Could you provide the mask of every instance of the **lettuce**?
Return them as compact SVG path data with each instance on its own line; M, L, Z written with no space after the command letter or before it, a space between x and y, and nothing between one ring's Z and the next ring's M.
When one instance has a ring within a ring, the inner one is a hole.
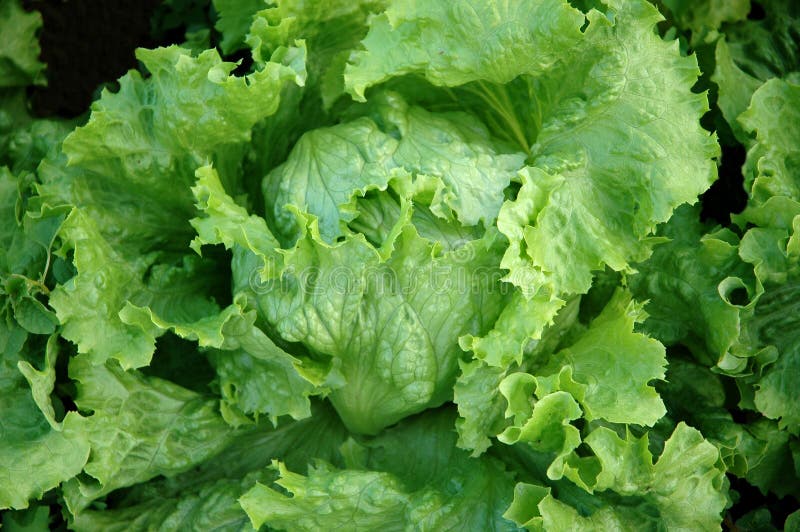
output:
M43 81L36 34L41 19L12 0L0 0L0 31L13 37L0 46L0 502L2 524L36 523L77 530L450 530L713 530L729 526L793 526L800 489L800 345L796 302L800 289L800 116L796 54L787 45L798 26L794 8L764 1L764 20L748 18L754 2L500 0L323 2L214 0L212 27L187 20L187 43L135 51L140 66L101 91L86 116L73 120L34 117L24 87ZM715 201L711 188L731 144L747 149L740 177L748 205L720 227L702 218L701 205ZM175 13L197 12L168 2Z

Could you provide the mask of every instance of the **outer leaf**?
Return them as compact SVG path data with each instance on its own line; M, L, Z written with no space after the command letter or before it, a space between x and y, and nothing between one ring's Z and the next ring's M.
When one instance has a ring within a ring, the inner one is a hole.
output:
M403 74L420 73L435 85L454 86L477 80L505 83L521 74L542 72L559 60L558 50L571 48L580 38L579 28L583 21L581 14L566 3L540 1L510 4L492 0L478 3L459 2L395 2L382 14L371 19L369 33L363 42L365 50L353 54L345 71L345 86L354 98L363 101L366 88Z
M715 70L711 78L718 86L718 97L717 104L726 120L734 133L736 138L743 142L749 142L746 134L736 119L747 109L753 94L763 82L738 67L734 61L731 51L724 36L717 41L715 52Z
M529 291L543 290L558 293L586 292L591 284L591 272L607 265L616 270L628 269L628 262L648 256L650 244L645 238L659 222L666 221L679 203L693 202L714 178L714 166L710 159L719 152L714 139L702 132L697 118L708 108L704 97L689 93L698 71L693 59L678 56L677 43L662 42L651 30L660 17L648 3L611 3L613 20L595 11L588 12L589 24L579 45L565 52L564 58L545 74L532 80L541 127L531 154L531 167L522 174L523 186L515 201L506 204L497 224L512 243L502 265L511 270L507 279ZM612 146L627 146L622 150L608 150Z
M15 176L6 167L0 167L0 277L5 285L3 289L11 298L11 302L15 308L27 298L30 305L39 306L36 301L32 301L32 297L44 291L43 282L50 259L50 253L55 237L64 218L64 209L52 209L46 206L38 213L24 213L24 207L30 200L30 187L33 180L30 174Z
M354 443L350 445L355 469L337 470L321 463L310 470L307 477L293 473L281 464L276 465L282 478L276 483L294 495L289 497L273 488L258 484L242 498L241 502L256 527L266 524L279 529L317 530L341 527L394 530L405 530L411 526L426 529L449 529L462 527L484 530L510 530L514 526L499 515L509 502L511 485L509 476L494 459L471 459L463 452L455 449L455 437L449 430L452 425L452 415L446 411L430 413L404 423L361 447Z
M798 334L798 318L795 310L797 298L800 291L800 276L796 273L788 281L785 286L767 291L758 302L751 327L756 330L764 343L777 349L778 359L768 367L756 385L755 406L768 418L780 420L780 426L795 434L800 433L800 414L795 407L800 391L800 334Z
M719 528L720 514L727 504L725 476L718 464L718 453L715 447L703 439L699 432L681 423L665 443L663 452L655 464L648 448L647 438L637 439L628 434L624 440L611 430L604 428L597 428L584 440L596 455L580 463L572 479L582 485L590 478L587 488L594 491L598 498L611 497L604 502L595 501L594 507L588 514L558 500L546 488L530 485L518 486L514 502L507 515L515 518L519 524L527 524L531 530L559 530L567 528L581 530L613 529L618 530L655 530L663 528L710 530ZM614 495L609 495L608 489L622 496L625 504L615 503Z
M746 142L746 137L736 122L738 115L746 109L753 93L760 84L774 77L781 77L800 68L800 55L795 44L800 26L800 10L796 3L777 0L762 0L758 2L763 8L765 15L762 20L748 20L725 28L725 39L718 42L716 53L716 69L712 78L719 87L719 105L725 118L732 127L740 141Z
M555 368L561 368L558 374L551 374L547 383L540 378L540 384L548 388L566 390L573 394L580 404L588 420L599 418L618 423L632 423L651 426L666 412L663 402L649 382L664 378L666 362L664 347L657 341L633 330L635 323L644 319L641 306L631 301L630 294L619 290L598 317L594 319L587 330L570 345L554 355L547 367L542 370L545 375Z
M254 530L238 503L237 499L255 482L255 476L251 475L240 479L223 479L210 483L187 487L186 492L169 497L152 496L141 503L117 509L98 510L88 509L78 514L69 527L77 532L88 532L100 529L111 532L138 531L149 531L154 529L173 530L190 528L223 532L250 532Z
M229 75L235 64L222 62L212 49L194 58L185 50L173 47L154 50L139 50L139 57L152 74L146 81L135 71L122 78L120 91L114 95L106 91L95 105L88 123L71 134L64 142L63 149L74 169L64 169L60 161L53 159L43 165L46 201L59 201L82 206L82 213L74 213L63 233L68 248L75 249L78 273L67 286L57 291L51 301L65 327L64 335L99 362L116 356L126 368L147 365L153 350L154 334L122 322L118 314L127 302L152 310L166 320L191 322L218 311L208 295L209 284L198 274L198 260L177 258L166 250L185 254L191 235L192 197L189 185L200 160L214 156L226 163L229 157L242 155L236 144L249 140L253 124L276 111L282 87L291 82L301 83L305 72L273 61L245 79ZM163 255L148 252L157 248ZM173 291L163 298L165 288ZM234 171L228 174L234 182Z
M668 408L668 415L658 425L671 428L674 419L681 419L702 431L705 436L720 449L721 457L729 472L765 489L770 489L762 478L774 478L770 470L768 456L775 453L768 449L770 440L778 439L772 434L778 432L777 424L763 419L747 424L736 423L726 407L726 394L722 376L718 375L699 365L679 359L671 359L667 375L668 385L662 387L662 393ZM776 484L791 485L791 473L784 470L779 473Z
M776 361L767 367L760 379L755 382L754 406L768 417L780 420L780 425L794 433L800 431L800 416L792 406L796 401L800 384L796 378L800 357L800 338L796 333L794 302L800 280L800 248L797 235L800 228L800 170L798 146L800 130L792 119L800 102L800 86L791 79L787 81L775 79L766 83L754 94L750 108L740 118L745 129L756 132L756 142L750 149L745 166L746 184L750 189L751 202L741 216L741 220L760 226L749 230L742 240L739 253L745 261L754 265L756 275L764 285L766 291L755 307L755 314L748 324L748 333L769 356L761 356L761 364ZM774 119L788 119L787 127L775 127Z
M658 233L672 240L656 247L652 257L638 266L639 273L629 278L629 283L634 294L641 300L649 300L646 306L648 316L643 328L666 345L681 343L690 348L697 357L711 365L717 363L729 369L736 359L749 353L739 347L742 323L752 312L752 306L763 290L752 275L752 268L740 259L738 251L739 238L729 230L721 230L706 234L699 220L699 209L682 207Z
M26 343L26 333L3 316L0 325L0 415L2 421L2 436L0 440L0 508L27 509L30 500L40 498L44 492L53 488L80 472L89 455L89 445L80 434L60 432L60 427L53 428L39 408L22 374L17 371L17 364L27 364L23 357L35 355L29 352ZM35 399L41 401L44 390L36 386Z
M229 54L242 46L256 14L260 10L264 9L267 5L266 0L213 0L213 5L219 16L214 28L222 34L220 46L224 54Z
M0 5L0 34L4 36L0 44L0 87L23 87L30 84L45 85L46 81L43 70L46 66L39 61L40 48L36 34L42 26L42 17L37 11L25 12L17 0L1 0Z
M101 363L110 358L117 358L125 368L148 365L155 346L155 334L151 327L142 327L134 323L124 323L119 316L125 305L132 302L140 306L149 307L166 318L184 322L191 322L216 312L218 306L204 294L204 276L195 276L204 269L199 262L188 257L181 266L154 265L158 255L150 254L134 258L124 256L109 242L105 239L87 213L76 209L70 214L61 231L61 237L65 244L61 251L74 249L74 263L79 273L52 293L50 303L64 327L62 333L64 337L78 344L79 352L88 354L95 363ZM147 281L142 280L149 268L152 274Z
M667 44L654 35L653 27L660 17L650 3L638 2L609 2L611 17L594 10L588 12L588 28L579 32L585 17L565 4L534 2L511 8L488 2L469 6L436 2L407 6L401 1L373 21L365 52L356 54L346 72L346 83L355 97L363 98L364 87L395 75L420 72L436 85L456 86L477 80L505 83L520 75L529 75L529 109L538 124L530 159L533 168L521 177L525 183L515 202L508 204L498 224L512 243L503 265L510 270L508 280L524 288L528 296L539 289L554 294L584 292L590 287L592 271L608 265L617 270L627 269L629 260L646 257L650 245L642 240L680 204L693 201L712 182L715 168L710 159L719 152L715 141L700 129L698 119L708 109L704 97L689 92L699 72L693 59L678 56L677 43ZM469 32L472 36L490 32L484 39L460 38L453 31ZM481 50L462 50L464 43L481 42ZM627 146L626 150L608 151L608 145ZM564 257L570 257L569 267L564 267ZM489 96L490 88L478 87ZM682 149L692 145L691 154Z
M309 472L308 478L289 471L281 464L276 464L281 477L279 485L291 493L292 498L258 483L239 500L257 530L266 523L272 528L302 530L336 529L349 527L359 529L403 530L410 517L405 513L411 508L412 500L409 494L405 493L399 481L386 473L359 471L333 471L324 465L316 467Z
M160 475L173 475L185 471L218 453L234 435L219 414L217 402L168 382L153 378L148 379L134 372L126 372L113 362L103 366L93 365L85 356L73 358L70 364L70 376L78 382L77 406L84 411L93 412L91 416L75 420L74 429L86 434L91 446L91 457L83 470L97 481L73 480L66 496L70 510L74 513L81 511L93 500L119 488L145 481Z
M698 2L692 2L688 0L661 0L660 3L667 7L672 16L674 23L682 29L692 31L692 42L698 42L698 37L712 31L719 30L722 25L744 21L747 17L751 9L750 0L702 0Z
M745 188L749 191L750 199L749 208L756 208L775 196L783 196L800 202L800 150L797 145L800 134L800 80L794 79L786 80L774 79L767 82L754 93L749 109L740 116L739 121L746 131L756 132L756 141L749 151L744 169L745 177ZM746 210L742 215L747 220L749 214ZM759 220L752 220L760 225Z
M203 245L223 244L226 248L230 249L237 245L255 254L262 263L258 265L260 273L265 276L274 275L281 261L277 251L279 243L268 228L264 219L258 216L248 214L247 210L235 202L226 192L218 174L211 166L199 167L195 173L197 181L192 190L196 200L196 208L204 214L189 221L198 233L191 243L191 248L200 253Z
M652 486L652 497L660 508L661 518L669 526L691 528L713 528L717 526L721 512L727 504L724 473L718 466L718 451L703 438L699 432L681 423L665 443L663 451L654 466L644 438L637 441L629 437L626 442L607 429L598 429L587 437L586 441L596 454L603 467L594 489L610 489L622 494L640 491L648 485ZM631 480L631 470L635 476ZM687 511L690 507L695 511Z
M174 47L138 51L138 57L152 75L146 79L134 71L120 79L120 90L113 94L106 90L94 105L88 124L75 130L64 142L63 151L71 168L64 169L61 161L49 160L42 170L45 194L54 200L82 207L101 228L104 235L121 248L131 248L132 259L152 249L184 249L192 233L188 220L194 214L190 189L196 168L212 156L221 161L241 156L241 143L250 140L251 129L257 121L277 111L282 87L292 83L303 83L304 71L270 61L260 70L246 77L230 76L235 64L222 62L215 50L209 50L195 58L186 50ZM226 174L237 187L235 171Z
M333 411L321 404L315 404L313 419L286 423L276 429L263 424L238 430L220 453L191 470L173 477L156 479L129 489L108 508L90 508L79 513L71 523L72 528L79 531L102 528L110 530L150 530L154 528L169 529L192 527L227 531L253 530L249 520L237 500L258 481L267 482L274 479L274 475L265 468L272 459L279 458L304 473L311 457L340 462L338 448L346 439L346 432Z

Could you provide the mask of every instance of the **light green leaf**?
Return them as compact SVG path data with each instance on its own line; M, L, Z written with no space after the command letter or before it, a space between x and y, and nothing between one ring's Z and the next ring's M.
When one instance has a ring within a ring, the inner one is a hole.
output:
M401 137L394 160L407 171L441 179L443 187L437 191L430 205L433 213L443 217L451 211L462 225L471 226L482 222L486 227L494 223L503 200L503 192L517 172L524 165L524 153L504 153L497 148L487 129L468 115L460 113L451 113L443 116L428 112L418 107L406 108L405 104L390 97L391 107L386 118L397 130Z
M747 17L751 9L750 0L703 0L693 2L689 0L661 0L661 4L667 7L672 16L673 21L679 28L692 32L692 41L697 42L700 36L719 29L722 25L744 21Z
M478 359L467 363L460 362L461 372L454 387L454 401L458 406L460 416L456 423L461 448L473 450L473 455L477 456L486 450L490 444L490 438L499 435L509 423L503 418L521 414L516 424L524 422L530 415L530 411L512 414L516 406L512 405L511 393L516 404L530 404L532 389L522 385L515 391L517 379L526 379L530 377L525 371L538 367L551 355L576 321L579 308L579 300L575 299L566 304L548 326L536 314L542 308L547 309L548 305L536 300L527 300L516 290L489 334L480 338L467 335L460 339L461 348L470 347ZM487 365L502 360L505 366ZM560 301L550 307L561 306Z
M293 213L285 208L288 204L315 215L318 219L320 234L325 241L332 242L341 234L340 221L349 222L357 213L340 213L340 206L347 204L355 192L363 194L370 188L385 189L391 176L390 171L395 165L391 158L397 147L397 141L380 130L372 120L363 119L327 128L316 129L302 136L293 149L286 162L269 174L264 181L264 193L267 203L267 212L273 227L282 241L290 245L296 241L303 229L298 224Z
M221 160L234 159L237 167L243 152L242 143L251 140L251 129L258 121L278 111L282 87L303 82L305 72L278 62L268 62L259 70L245 77L229 75L236 64L223 62L215 50L208 50L195 58L186 50L174 46L152 50L140 49L137 55L151 75L146 79L134 70L121 78L119 92L103 91L100 99L94 103L89 121L66 138L62 147L67 160L50 159L40 168L44 197L84 208L109 240L136 257L154 249L183 250L193 234L187 221L194 215L193 198L190 190L196 169L210 159ZM225 176L238 191L238 176L232 171Z
M528 296L537 291L553 294L586 292L591 284L591 272L607 265L617 270L629 269L629 261L647 257L650 243L643 239L681 203L692 202L714 180L715 166L711 160L719 151L714 138L701 130L698 119L707 109L706 97L689 92L699 72L694 59L680 56L676 43L662 42L653 30L660 17L654 7L645 2L610 2L608 15L592 10L585 17L567 5L536 2L510 8L490 2L474 6L436 2L429 4L395 2L385 15L374 18L363 52L357 52L345 73L346 82L353 95L362 99L365 87L397 75L422 72L433 84L454 87L478 80L505 83L520 75L527 75L529 107L521 111L501 105L507 123L520 123L511 113L535 114L533 138L522 139L530 148L530 168L521 177L524 184L515 201L507 204L498 224L512 243L503 265L510 270L508 280L523 288ZM440 29L441 25L471 34L468 39ZM467 45L480 42L480 50L460 50ZM608 145L625 146L624 150L608 150ZM492 87L477 87L488 95ZM484 40L473 38L491 32ZM586 19L589 27L579 31ZM571 257L567 268L564 257Z
M210 315L194 322L184 323L171 322L163 319L147 307L138 307L128 303L119 314L125 324L136 325L154 337L160 336L169 330L182 338L198 342L201 347L212 348L208 354L216 370L223 401L222 408L227 421L235 425L237 417L232 415L236 410L246 414L267 414L274 423L278 417L287 414L296 419L310 416L309 396L322 393L327 390L314 385L322 383L329 369L311 360L302 361L292 356L278 346L254 324L256 317L255 310L245 311L246 302L244 297L237 297L233 304L215 315Z
M459 418L455 423L459 435L458 446L463 449L472 450L475 457L487 450L491 444L490 438L502 432L506 425L504 414L507 404L499 389L500 384L507 374L507 369L489 366L479 360L474 360L467 363L459 361L461 372L454 386L454 402L458 405Z
M344 94L343 74L348 57L367 32L367 20L371 13L383 6L385 0L330 0L324 3L308 3L301 0L281 0L273 3L274 7L259 12L253 22L246 40L251 47L255 58L268 56L279 47L293 44L298 39L304 40L308 47L308 87L312 90L306 93L306 105L320 97L323 108L328 110L337 99Z
M276 464L280 475L279 485L293 495L288 497L277 491L258 483L239 500L250 518L254 528L261 528L265 523L274 528L280 529L309 530L350 528L404 531L404 523L409 521L408 512L412 504L411 496L405 492L399 481L386 473L363 471L335 471L322 464L311 469L307 477L289 471L281 464Z
M421 74L437 86L455 86L479 79L504 84L523 73L542 73L559 60L559 50L572 48L581 37L579 30L584 17L565 2L550 2L540 1L510 4L492 0L478 3L437 1L433 2L396 1L386 11L370 20L370 30L363 42L365 50L353 53L345 70L345 87L356 100L365 101L365 90L392 77L407 74Z
M537 349L542 350L539 344L543 334L549 325L553 324L553 319L566 302L538 295L528 300L521 292L516 291L511 301L506 305L491 331L483 337L463 336L458 340L462 349L472 351L476 358L491 366L502 368L508 366L513 362L521 364L526 350Z
M629 293L619 290L598 316L592 320L587 330L572 343L554 355L546 367L541 370L541 374L549 374L547 382L540 378L538 383L554 390L564 390L572 393L580 404L588 420L600 418L617 423L630 423L651 426L666 413L663 402L650 382L664 378L666 363L664 346L656 340L634 331L635 324L643 320L644 314L640 304L632 301Z
M581 442L580 431L570 423L582 416L581 409L570 394L562 391L545 394L537 390L538 399L529 411L527 419L507 428L498 438L501 442L511 445L523 442L538 452L547 453L554 457L547 471L548 477L554 480L561 479L565 468L565 463L571 453ZM522 392L517 388L521 383L517 377L511 386L507 379L500 386L506 385L510 392ZM526 374L514 374L506 379L527 375L530 384L535 383L535 378ZM506 394L510 409L513 404L513 398ZM508 410L505 415L510 416ZM531 390L525 390L530 394Z
M800 79L791 80L772 79L759 88L754 94L749 107L738 119L744 130L755 134L755 142L749 151L743 171L745 175L745 189L749 191L750 201L747 210L741 215L744 220L748 220L748 211L759 207L771 198L781 196L800 202L800 149L797 144L800 137Z
M155 346L155 332L152 326L142 328L140 324L124 322L119 313L128 305L148 307L169 321L193 322L216 312L218 307L205 293L207 276L212 274L208 265L194 257L184 257L177 265L157 264L158 255L153 253L132 258L126 256L105 239L88 213L75 209L64 223L60 235L64 243L61 251L74 250L74 264L78 271L77 275L51 293L50 303L63 326L62 335L78 345L79 352L88 354L93 363L102 364L107 358L116 358L126 368L148 365ZM150 274L145 281L145 274L149 269Z
M646 436L639 440L627 433L625 440L607 428L597 428L583 440L595 454L591 457L583 459L570 474L570 478L594 492L597 499L593 511L585 512L559 500L545 488L533 485L518 486L513 504L507 515L515 518L518 524L530 523L530 530L621 530L626 531L659 529L718 530L722 511L727 505L727 482L718 463L718 451L714 446L703 439L699 432L681 423L665 443L663 452L654 464Z
M284 275L279 281L268 284L255 295L261 313L281 337L291 342L301 342L314 353L330 357L347 384L331 393L331 400L350 428L358 432L373 433L407 415L441 403L450 395L460 351L455 338L465 333L485 331L499 312L504 299L497 276L492 275L499 257L498 240L489 232L485 238L469 242L460 249L437 255L435 246L419 236L412 224L401 220L389 244L392 254L386 259L359 234L332 246L322 242L313 219L308 232L293 249L285 252Z
M144 145L160 145L170 151L186 150L200 154L209 153L219 144L249 141L251 127L259 120L276 112L280 101L281 88L289 83L302 84L306 73L277 62L268 62L259 70L245 77L230 75L236 64L222 61L215 50L207 50L195 58L178 46L150 50L138 49L137 57L152 76L145 81L137 72L130 72L120 80L120 91L114 95L106 91L93 106L90 121L65 140L64 150L72 165L79 164L89 168L109 168L103 165L119 165L135 176L143 176L142 170L152 165L158 168L156 154L147 154L140 148ZM147 101L150 113L140 113L138 121L124 128L114 120L143 106Z
M510 269L508 279L528 292L583 293L591 286L592 271L608 266L617 271L629 269L629 261L647 258L652 240L646 238L659 222L667 221L676 206L693 201L712 182L716 171L711 159L719 153L716 140L701 130L698 119L707 109L706 97L689 92L699 72L693 58L680 57L676 42L669 43L659 40L652 27L660 18L652 6L642 2L610 3L613 18L590 10L588 26L579 45L569 51L546 75L533 78L532 88L542 127L531 151L531 167L521 173L523 185L515 201L505 204L497 225L512 241L502 266ZM620 150L608 150L610 145L627 147Z

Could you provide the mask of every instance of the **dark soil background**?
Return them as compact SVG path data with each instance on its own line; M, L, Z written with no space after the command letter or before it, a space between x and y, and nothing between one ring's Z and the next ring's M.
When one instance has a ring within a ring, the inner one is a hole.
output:
M138 0L134 2L117 0L70 0L66 1L24 0L24 8L38 10L43 16L43 27L40 35L41 59L47 66L48 87L34 87L29 94L35 115L47 116L75 117L85 112L92 100L95 89L102 83L119 78L129 69L137 66L133 51L138 46L148 46L155 44L150 34L150 21L160 0Z
M72 118L85 112L94 98L96 89L103 84L112 82L137 65L133 51L138 47L157 47L182 42L187 26L191 24L211 26L209 1L181 0L166 2L159 0L23 0L24 9L40 11L43 18L43 26L39 38L42 51L40 58L47 66L48 87L31 87L29 95L36 116Z

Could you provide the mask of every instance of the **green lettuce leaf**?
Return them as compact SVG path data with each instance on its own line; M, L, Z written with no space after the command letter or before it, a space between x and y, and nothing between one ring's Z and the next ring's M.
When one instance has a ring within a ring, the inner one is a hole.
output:
M681 207L667 224L661 227L658 234L669 238L670 242L657 246L651 258L637 266L638 273L629 278L629 285L638 299L647 301L648 318L643 324L646 331L667 345L681 344L689 348L697 358L710 366L716 364L729 370L741 364L741 358L752 354L747 347L739 345L747 341L740 337L743 325L764 289L753 275L752 267L740 259L739 252L739 237L727 228L709 232L700 222L699 208Z
M308 530L329 529L341 527L394 530L405 530L410 527L421 527L425 529L449 529L462 527L484 530L515 530L514 524L502 518L501 514L509 503L513 484L512 478L497 460L490 458L473 459L455 447L455 435L451 430L454 416L448 409L407 420L376 438L360 444L352 440L343 448L350 468L341 469L319 462L303 475L291 471L279 462L275 467L281 475L274 488L260 483L242 497L241 503L257 529L264 524L276 529ZM277 485L291 493L291 497L278 490Z
M189 471L167 478L158 478L122 491L119 496L106 507L90 507L75 515L69 526L78 531L103 529L114 530L141 530L187 528L185 527L231 531L253 530L249 519L237 500L258 482L270 482L278 478L276 473L266 469L272 459L280 459L303 473L313 457L342 464L338 447L346 440L347 434L332 409L322 404L315 404L313 418L299 422L287 422L275 429L267 424L238 429L218 454Z
M1 0L0 5L0 33L3 37L0 47L0 87L23 87L30 84L45 85L46 81L44 74L45 65L39 61L40 48L37 35L42 26L42 16L36 11L26 12L17 0Z
M70 377L77 382L76 404L81 411L92 414L75 420L72 429L85 435L91 447L91 455L83 471L89 476L73 479L65 487L65 498L72 514L78 513L94 500L120 488L149 480L159 475L172 476L185 471L217 454L235 435L219 414L218 401L157 378L147 378L134 370L125 371L115 362L97 366L84 355L70 360Z
M441 403L448 398L455 376L460 350L456 340L461 334L484 332L499 312L504 299L495 270L500 255L499 240L490 232L485 238L468 242L460 249L437 255L436 246L420 236L412 224L401 220L391 242L392 254L386 259L359 234L332 246L323 242L312 218L308 231L285 256L283 278L264 287L256 295L260 312L281 337L290 342L301 342L314 353L331 358L346 384L329 396L349 427L357 432L372 433L410 414Z
M155 336L152 331L132 323L125 323L120 314L126 306L132 304L147 307L169 319L186 322L193 322L217 311L217 306L204 289L209 278L213 278L213 270L196 257L187 256L175 265L158 264L158 253L146 254L131 260L105 239L89 214L77 209L69 215L60 232L63 245L60 252L73 251L77 275L51 293L50 303L63 326L62 335L77 344L79 352L87 354L94 363L101 364L108 358L117 358L125 368L146 366L149 362L155 348Z
M515 423L498 436L498 440L510 446L521 442L531 447L534 451L548 455L552 459L547 471L548 478L557 480L562 477L567 466L566 461L581 442L580 431L570 423L581 418L582 412L575 400L569 393L561 391L549 393L539 386L535 377L524 373L516 373L506 378L501 384L501 391L506 398L508 405L505 416L515 418ZM538 398L535 403L531 405L530 395L535 387Z
M662 42L651 30L659 18L651 6L634 2L613 6L613 18L591 10L587 16L589 23L579 44L545 74L532 80L536 107L540 109L541 129L531 151L531 166L520 175L523 185L515 200L505 205L497 225L512 242L502 265L510 270L508 280L530 292L541 291L554 294L586 292L591 284L592 272L606 265L617 271L630 269L629 262L647 257L652 240L645 238L682 203L692 203L716 176L710 160L719 152L715 140L700 129L698 118L708 108L704 96L689 93L698 71L693 59L679 56L676 43ZM608 150L612 146L627 146L625 150ZM655 67L664 75L653 76ZM630 54L631 46L636 46L637 54ZM692 146L692 152L683 151L684 146ZM564 136L564 128L573 133Z
M64 327L64 336L79 345L79 352L89 354L96 363L116 357L125 368L146 366L153 353L155 336L151 330L124 321L120 313L127 304L146 307L169 322L194 322L218 311L213 294L208 292L216 275L213 263L185 255L193 233L189 220L195 213L191 188L196 168L209 157L218 161L223 168L230 169L230 159L242 158L241 143L248 141L253 124L277 110L283 85L302 82L305 72L278 62L267 62L263 68L245 78L229 75L235 64L222 62L212 49L195 58L179 47L138 51L138 56L152 76L146 79L134 71L120 79L120 90L113 95L106 90L95 104L89 122L63 140L67 162L57 158L46 161L41 169L43 202L62 202L79 207L69 218L61 234L64 245L61 253L74 250L77 275L54 293L50 301ZM233 169L225 174L238 191L238 176Z
M506 395L515 387L511 383L531 376L524 372L540 367L556 350L577 320L580 300L574 299L561 308L548 326L549 312L544 318L536 313L549 307L537 299L527 300L516 290L497 320L493 329L486 336L478 338L466 334L460 340L461 349L471 349L477 360L460 363L461 372L454 387L454 402L458 405L459 419L455 422L459 436L458 446L473 451L474 457L483 453L491 443L490 438L498 435L511 423L507 418L506 411L509 406ZM525 402L530 400L532 389L522 388ZM513 391L514 396L519 397L519 391Z
M559 500L550 488L531 484L518 485L513 504L506 515L530 530L559 530L563 529L594 530L603 529L626 530L657 529L661 527L680 529L715 529L719 527L720 515L727 504L727 481L718 461L718 450L705 440L698 431L680 423L664 445L663 451L654 464L647 437L636 438L628 433L623 438L607 428L597 428L583 440L594 454L579 463L570 478L604 500L588 515Z
M195 58L186 50L174 47L138 51L138 56L151 75L146 79L133 70L120 80L120 90L114 94L106 90L94 105L88 124L77 129L64 140L63 151L67 159L49 159L40 171L44 184L42 194L52 202L60 201L83 208L102 230L106 238L135 257L153 249L184 251L193 233L187 221L194 215L191 187L196 169L211 157L227 169L231 158L237 163L242 154L242 143L249 141L253 125L261 119L275 113L280 102L281 88L289 83L302 83L305 72L278 62L267 62L262 69L246 77L230 76L235 64L221 61L216 51L210 49ZM239 186L237 172L233 169L225 174L232 186Z
M455 3L439 2L420 3L400 1L392 3L386 11L370 20L370 30L363 42L364 50L355 52L351 57L344 74L347 90L356 100L365 101L365 89L396 76L412 73L422 74L435 85L455 86L478 80L505 83L524 73L541 73L559 60L559 50L572 48L580 38L579 30L584 18L566 2L531 2L514 4L492 1L471 4L461 1Z
M630 294L620 289L612 298L600 314L592 320L585 332L573 342L554 355L548 364L540 370L540 374L549 374L547 379L539 378L538 382L547 389L568 391L576 398L588 420L601 418L616 423L628 423L651 426L665 413L664 403L650 382L664 378L666 364L665 349L658 341L645 335L634 331L635 324L643 320L645 315L641 305L631 300Z
M714 179L715 169L709 160L719 152L715 140L700 129L698 118L708 109L704 96L689 93L699 72L693 58L680 57L675 43L662 42L652 30L660 18L654 7L644 2L610 3L608 16L593 9L585 16L568 6L534 2L513 12L487 2L484 14L467 6L434 3L429 6L394 4L384 16L374 18L362 52L355 53L344 76L350 92L362 100L365 87L405 73L422 73L432 84L453 87L479 80L503 84L520 75L526 76L529 106L521 112L536 115L533 138L523 139L532 166L520 176L523 186L515 200L505 205L498 225L512 243L502 266L510 270L507 280L525 289L527 296L539 291L553 295L585 292L590 287L592 271L608 265L617 270L628 269L630 260L646 258L650 244L644 238L681 203L692 202ZM461 39L435 28L446 24L474 35L490 32L485 40ZM480 50L459 51L459 43L481 42ZM529 46L536 61L519 61ZM608 151L608 145L627 146L634 151ZM686 145L694 147L690 154L682 149ZM654 67L664 75L653 76ZM524 33L526 23L534 30ZM566 126L574 133L562 134ZM580 32L585 19L589 25Z
M758 206L764 206L764 211L772 210L765 204L771 201L772 205L776 205L777 198L784 197L800 203L800 165L797 142L800 137L800 111L798 107L800 100L800 80L796 78L788 78L787 80L773 79L761 86L754 94L747 110L739 116L739 121L745 130L755 134L755 141L748 151L748 155L743 171L745 178L745 188L749 193L749 208L740 216L763 227L765 221L749 217L750 211L755 210L755 214L760 214ZM768 225L776 225L773 221Z
M670 362L667 378L669 384L660 387L668 409L668 415L658 423L670 431L675 419L683 420L700 430L708 440L719 448L721 457L730 473L745 479L764 493L774 492L781 496L796 494L800 481L795 471L785 465L792 462L789 433L779 429L777 422L761 418L746 423L736 422L726 406L730 402L722 376L716 374L697 364L673 357Z
M699 1L679 0L660 0L659 4L663 5L671 15L672 22L681 29L692 31L692 41L697 42L706 34L720 29L725 24L736 23L746 20L751 8L751 0L703 0Z
M244 46L246 36L249 31L255 15L267 6L267 2L263 0L213 0L213 4L218 16L215 27L222 35L220 47L224 54L229 54Z
M718 104L726 121L730 124L738 140L745 144L749 143L746 134L737 122L738 116L748 108L753 93L760 85L771 78L784 76L800 69L800 53L796 48L797 35L800 30L800 11L796 3L777 0L759 0L759 4L763 7L764 17L760 20L747 20L725 28L724 37L717 42L715 56L716 67L711 79L719 86Z
M767 366L755 383L754 406L770 419L779 419L781 426L796 434L800 431L800 416L792 406L797 400L798 381L797 370L800 363L800 335L796 334L794 304L800 281L800 202L798 144L800 132L792 118L800 101L800 86L792 80L773 79L767 82L753 94L751 106L742 114L740 122L747 130L755 132L755 142L749 151L744 169L746 185L750 190L750 202L739 220L758 226L749 230L742 239L740 254L745 261L753 265L756 275L764 286L765 292L756 304L753 318L748 325L748 333L767 356L761 357ZM785 127L775 127L772 121L777 117L788 120Z
M354 219L360 212L348 205L356 192L362 195L369 189L384 190L391 178L409 172L439 179L430 208L434 214L445 218L451 211L463 225L491 224L496 217L503 199L503 191L523 162L521 154L499 153L487 130L465 115L451 114L445 117L406 104L399 96L388 94L376 117L382 124L382 129L375 121L365 118L327 128L316 129L301 137L284 164L265 177L264 190L271 226L284 244L294 244L300 230L288 205L318 217L321 237L330 243L343 234L341 225Z
M30 500L41 498L44 492L55 487L79 473L89 457L90 448L86 438L69 430L64 430L62 425L56 422L49 399L42 397L52 392L52 382L35 384L33 393L18 367L28 375L38 371L30 363L43 358L36 346L36 340L28 336L27 332L9 320L6 313L0 311L0 356L0 415L2 419L2 437L0 443L0 509L11 508L20 509L27 508ZM48 344L47 357L52 361L55 356L55 345ZM44 404L52 412L48 415L43 414L38 404ZM70 421L75 419L71 413Z
M280 0L272 7L259 12L253 22L246 40L253 50L256 57L270 55L276 48L293 44L298 38L304 40L308 47L308 86L312 91L306 94L304 105L319 101L325 110L329 110L336 100L345 93L343 74L348 57L367 32L367 22L371 13L377 11L385 2L381 0L367 0L351 1L343 0L329 1L324 4L308 3L296 0Z

